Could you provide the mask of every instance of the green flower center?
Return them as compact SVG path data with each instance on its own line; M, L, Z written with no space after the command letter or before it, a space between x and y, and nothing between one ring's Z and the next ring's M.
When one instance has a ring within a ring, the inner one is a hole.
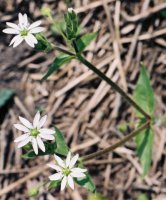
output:
M24 29L20 31L21 36L27 36L29 31L26 29Z
M64 168L66 169L63 169L63 173L66 177L67 176L71 173L71 170L68 168Z
M34 128L35 129L31 129L31 136L36 137L37 137L37 136L40 132L39 133L38 129Z

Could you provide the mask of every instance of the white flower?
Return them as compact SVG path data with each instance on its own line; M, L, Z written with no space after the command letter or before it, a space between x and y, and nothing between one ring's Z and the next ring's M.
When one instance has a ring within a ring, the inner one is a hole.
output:
M68 12L74 12L74 9L72 8L68 8Z
M40 112L37 112L34 118L33 123L31 123L26 119L22 117L19 116L19 119L22 124L14 124L14 127L26 133L22 135L15 139L14 142L18 142L18 148L20 148L24 146L29 143L32 143L32 146L34 150L35 154L38 154L38 146L44 153L45 151L45 146L42 140L42 139L49 140L54 140L55 138L53 134L55 133L55 131L50 129L44 128L42 128L45 123L47 119L47 115L46 115L42 117L40 116Z
M84 173L88 170L80 168L77 167L74 167L79 157L78 154L71 158L71 152L69 152L65 161L64 161L59 157L56 155L54 155L58 165L52 164L48 164L48 166L56 170L58 172L50 176L49 177L50 180L61 180L61 191L65 189L66 185L69 185L70 187L70 188L74 189L74 182L73 178L82 178L86 176Z
M6 24L10 27L5 29L4 28L3 32L8 34L12 34L16 35L11 41L9 45L13 45L13 47L15 47L19 45L23 40L25 40L27 44L34 48L35 44L39 43L38 42L34 35L32 35L43 31L44 31L44 28L39 26L41 23L41 21L37 21L33 23L30 25L28 21L27 14L22 15L20 12L18 16L19 20L19 24L18 25L10 22L6 22Z

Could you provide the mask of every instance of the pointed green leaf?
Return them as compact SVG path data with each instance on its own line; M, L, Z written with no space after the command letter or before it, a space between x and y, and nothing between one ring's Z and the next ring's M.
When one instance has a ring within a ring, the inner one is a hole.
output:
M76 40L77 47L79 52L83 52L86 47L97 37L98 32L93 32L95 33L88 33L84 35L80 38Z
M142 64L141 68L141 72L135 89L134 94L134 99L138 105L143 108L144 111L146 112L151 116L153 116L154 112L154 95L153 90L150 84L150 81L146 70L144 66ZM139 117L143 117L143 115L139 112L137 112L137 116Z
M60 130L56 127L55 129L56 131L56 145L57 143L56 153L61 154L59 155L67 156L69 149L67 145L63 136L63 135Z
M89 191L93 193L96 191L96 187L93 182L89 174L87 173L86 172L86 177L84 178L75 178L75 182L79 185L85 188Z
M10 89L1 89L0 92L0 107L4 106L10 98L14 95L14 91Z
M53 63L50 67L48 71L45 76L41 79L45 80L54 72L58 69L64 64L72 60L73 58L74 57L66 54L61 54L57 57L56 57Z
M139 134L138 134L136 138L137 150L138 155L140 159L141 165L143 169L143 174L142 174L143 176L147 175L148 172L150 168L152 160L152 151L153 143L154 133L152 127L149 128L144 130ZM144 123L141 122L140 126L142 126Z

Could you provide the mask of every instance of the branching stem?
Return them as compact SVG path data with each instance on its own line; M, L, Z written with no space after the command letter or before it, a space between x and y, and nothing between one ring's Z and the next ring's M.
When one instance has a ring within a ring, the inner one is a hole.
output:
M137 135L142 131L150 126L150 121L149 119L146 123L134 131L132 132L128 135L116 143L112 145L109 147L97 152L84 156L80 159L83 161L87 161L101 156L107 153L112 151L118 147L122 146L125 143Z

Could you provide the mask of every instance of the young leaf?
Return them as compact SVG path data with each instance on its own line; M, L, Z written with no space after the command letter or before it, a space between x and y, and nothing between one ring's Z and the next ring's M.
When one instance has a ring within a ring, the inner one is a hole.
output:
M87 173L86 172L86 177L84 178L76 178L75 181L77 184L85 188L89 191L93 193L96 191L96 187L93 182L89 174Z
M138 105L143 108L144 111L146 112L151 116L153 116L154 110L154 95L153 90L150 84L150 81L146 70L143 64L141 67L141 72L135 89L134 94L134 99ZM137 116L139 117L143 117L143 115L139 112L137 112Z
M57 57L56 57L53 63L50 67L47 73L46 74L42 79L45 80L55 71L58 69L64 64L72 60L73 58L74 57L66 54L61 54Z
M74 10L70 10L72 11L68 11L64 16L65 21L66 25L66 29L65 33L66 31L66 36L68 40L72 40L72 39L76 38L78 29L78 19L77 15Z
M69 149L66 143L62 133L61 132L57 127L55 127L56 133L56 146L57 144L56 153L57 153L64 156L67 156Z
M14 91L10 89L4 89L0 90L0 107L4 106L10 98L14 95Z
M140 159L141 164L143 169L143 174L141 175L145 176L148 172L150 168L152 160L152 151L153 143L154 133L152 127L149 128L144 130L139 134L138 134L136 138L137 150L138 155ZM142 126L144 123L141 122L140 126Z
M80 38L76 40L76 44L79 52L83 52L86 47L97 37L98 32L93 32L95 33L88 33L84 35Z

